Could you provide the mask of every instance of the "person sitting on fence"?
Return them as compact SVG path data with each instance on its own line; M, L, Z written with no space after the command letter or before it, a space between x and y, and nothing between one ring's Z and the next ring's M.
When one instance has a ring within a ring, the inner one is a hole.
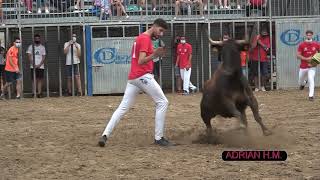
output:
M77 0L75 5L74 8L75 12L80 12L81 10L82 8L83 10L84 5L84 1L82 0Z
M1 92L3 92L4 81L5 67L6 62L5 59L5 48L1 46L1 40L0 43L0 80Z
M174 19L176 19L176 18L180 13L180 15L183 14L184 16L186 9L188 13L188 15L191 15L192 11L192 6L194 3L196 7L197 5L199 8L201 18L204 18L203 13L203 4L202 0L192 0L194 1L188 0L176 0L175 7L175 15ZM183 12L182 14L181 12L181 8Z
M30 14L32 13L32 0L21 0L21 6L26 6L27 13Z
M164 0L152 0L152 7L153 11L156 11L157 7L157 5L162 7L164 4ZM159 4L157 4L158 1Z
M266 14L266 9L268 0L247 0L246 13L247 18L249 16L253 14L251 14L254 10L259 11L260 11L262 16L265 16Z
M126 18L129 18L129 15L127 14L125 9L123 5L123 0L111 0L111 4L112 4L116 11L117 16L122 16L122 14L125 14Z
M38 7L37 13L40 14L42 13L42 10L41 9L44 4L45 13L48 13L46 14L50 13L47 2L47 0L37 0L37 9Z

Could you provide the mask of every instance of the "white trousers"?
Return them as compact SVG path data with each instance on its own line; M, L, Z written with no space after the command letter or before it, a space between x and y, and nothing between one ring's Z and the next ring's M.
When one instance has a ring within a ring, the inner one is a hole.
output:
M306 85L305 81L308 80L309 86L309 97L313 97L314 95L314 90L315 86L314 79L315 79L316 67L312 67L312 68L301 69L300 67L299 74L299 85L304 85L302 86Z
M134 80L129 80L127 84L126 89L122 101L117 109L113 114L104 131L102 135L110 136L113 130L120 120L124 115L132 106L135 103L136 97L139 93L142 90L152 98L156 105L155 124L155 139L157 140L161 139L164 135L165 117L168 105L168 101L159 85L155 80L153 74L146 74Z
M183 90L189 93L189 88L194 89L196 89L196 86L193 85L190 80L191 72L191 68L188 69L190 70L186 70L186 68L182 69L180 69L180 72L181 78L183 81Z

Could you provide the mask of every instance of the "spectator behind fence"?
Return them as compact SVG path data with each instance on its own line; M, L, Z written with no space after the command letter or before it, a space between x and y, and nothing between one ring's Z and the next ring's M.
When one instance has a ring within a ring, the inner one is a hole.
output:
M108 0L95 0L94 3L95 8L97 8L96 10L100 9L100 19L105 20L106 20L108 16L112 15L110 7L111 7L111 2Z
M20 38L16 37L12 47L11 46L6 55L5 75L6 82L3 88L3 90L0 96L0 100L4 99L4 97L8 88L12 83L16 82L16 99L20 99L21 97L21 76L19 68L19 50L21 46L21 42Z
M251 66L251 71L254 77L255 91L259 91L258 70L260 68L261 81L261 90L266 92L265 88L267 80L268 70L268 59L267 55L270 50L270 39L268 31L266 29L262 29L260 35L258 35L254 37L252 42L251 43L251 47L252 49L250 54L250 58L252 67ZM260 62L260 67L259 66L259 60Z
M176 0L175 5L175 15L174 19L176 19L178 15L181 15L181 9L184 13L187 9L188 15L191 15L192 11L192 6L194 5L199 8L201 18L204 18L203 13L203 4L202 0L192 0L194 1L188 0Z
M5 48L1 46L1 40L0 42L0 79L1 93L3 92L4 80L5 69L5 65L6 61L5 60Z
M241 64L242 72L245 77L247 77L248 73L247 64L249 56L248 50L249 50L248 44L245 44L243 47L242 51L240 53L241 60Z
M27 13L30 14L32 13L32 0L21 0L21 5L26 7Z
M125 9L123 5L123 0L111 0L111 5L112 3L113 7L116 11L116 13L119 18L120 15L121 17L123 13L126 17L127 18L129 18L129 15L127 14Z
M177 66L175 66L174 71L176 82L176 87L177 93L182 93L182 81L180 73L180 68ZM173 52L175 52L174 55L174 65L176 65L177 59L177 46L179 45L180 41L180 36L176 36L175 40L174 41Z
M194 92L195 92L197 88L191 83L190 78L191 74L192 58L192 45L186 42L186 40L184 36L181 36L180 39L180 43L177 47L177 58L176 67L177 65L180 69L180 72L181 78L183 81L183 95L189 95L189 88Z
M41 43L40 35L36 34L34 37L34 44L29 45L29 46L26 52L28 56L28 59L30 63L30 69L32 84L32 91L33 93L36 92L36 96L39 98L43 97L42 96L42 89L44 77L44 65L46 54L46 50L45 48ZM35 80L36 84L34 84L34 70L36 78ZM33 61L33 56L36 59L34 60ZM35 68L32 66L35 65Z
M305 85L309 82L309 100L312 101L314 100L314 80L316 71L316 67L312 67L310 64L312 56L318 52L320 52L320 47L319 43L313 41L312 39L313 35L313 31L307 29L306 34L306 40L303 42L299 44L298 48L297 57L301 60L299 72L299 80L300 90L303 90Z
M247 0L246 13L246 15L247 17L251 15L252 10L257 10L261 11L262 14L260 15L265 16L266 14L265 15L268 0Z
M158 9L162 8L164 4L164 0L152 0L152 7L153 11L156 11L157 7L157 3L158 1L159 5Z
M1 0L0 1L0 21L1 25L4 25L3 13L2 6L3 1Z
M46 13L48 14L49 12L48 4L47 0L36 0L37 2L37 9L38 7L37 13L40 14L42 13L42 9L44 6L45 12ZM31 1L32 3L32 0Z
M161 75L160 74L160 58L163 58L161 57L157 57L153 59L154 63L154 65L153 72L155 80L159 83L159 79ZM160 47L164 47L165 45L163 41L161 39L153 37L152 40L154 50Z
M84 1L82 0L77 0L75 5L74 8L75 12L80 12L81 8L82 10L84 6Z
M82 96L81 80L80 75L80 71L79 67L81 55L81 45L76 42L77 40L76 34L73 34L72 36L72 40L69 41L64 44L64 54L66 54L66 67L67 79L67 83L68 95L72 95L72 90L73 92L72 85L72 78L74 74L76 84L77 86L78 93L76 93L80 96ZM71 51L72 53L71 49L73 49L73 59L72 58Z
M231 7L228 1L229 0L223 0L223 6L222 4L222 0L219 0L220 9L231 9Z

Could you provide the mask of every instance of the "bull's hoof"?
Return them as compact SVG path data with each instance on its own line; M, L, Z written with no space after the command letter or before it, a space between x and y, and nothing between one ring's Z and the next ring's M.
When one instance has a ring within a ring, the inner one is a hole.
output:
M263 131L264 136L267 136L272 135L272 132L269 130L267 129Z

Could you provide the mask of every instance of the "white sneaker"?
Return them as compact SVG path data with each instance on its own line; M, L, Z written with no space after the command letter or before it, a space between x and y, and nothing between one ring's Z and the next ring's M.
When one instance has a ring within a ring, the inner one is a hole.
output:
M78 10L76 9L78 9L80 8L76 5L75 4L74 9Z
M225 8L221 5L220 4L220 9L224 9Z
M240 10L241 8L241 6L239 5L237 5L237 9Z
M260 90L257 88L256 87L254 91L257 92Z
M216 5L214 5L214 9L217 10L218 8L218 6Z
M130 16L128 15L126 15L127 20Z
M27 12L28 14L32 14L32 11L28 10Z
M139 11L142 11L143 10L142 7L139 7Z
M156 11L156 8L153 8L153 11Z
M41 9L39 7L37 13L40 14L41 14Z
M261 89L264 93L266 91L265 87L262 87Z
M172 19L176 20L177 17L176 16Z
M205 19L204 15L203 17L202 15L201 19Z
M48 8L45 8L45 13L47 14L51 13L50 12Z
M229 6L225 6L225 9L231 9L231 7Z
M207 5L205 5L204 8L205 12L207 9Z

